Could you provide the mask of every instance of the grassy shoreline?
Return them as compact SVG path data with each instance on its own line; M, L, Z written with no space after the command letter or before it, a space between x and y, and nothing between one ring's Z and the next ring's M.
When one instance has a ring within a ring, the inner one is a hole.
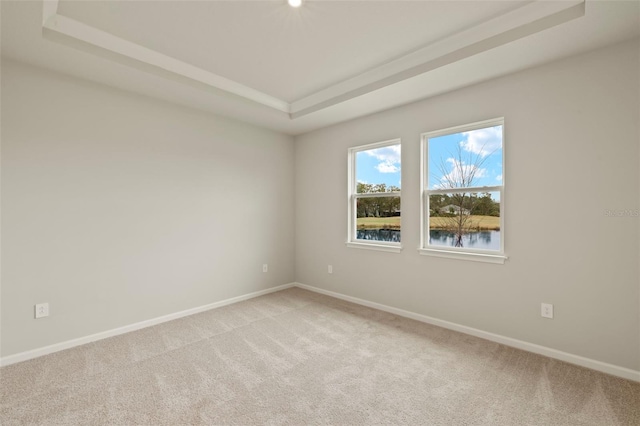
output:
M381 229L400 230L401 226L401 217L390 217L380 218L370 217L357 219L357 229ZM468 225L470 229L480 231L487 231L491 230L500 231L500 217L488 216L471 215ZM430 229L436 229L445 230L450 227L446 225L454 218L440 217L430 217Z

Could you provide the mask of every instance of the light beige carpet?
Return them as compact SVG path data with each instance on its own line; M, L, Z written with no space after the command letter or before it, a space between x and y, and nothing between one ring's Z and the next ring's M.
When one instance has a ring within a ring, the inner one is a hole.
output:
M277 424L302 425L311 424L360 425L393 424L446 425L640 425L640 384L429 325L294 288L0 369L0 424L96 425Z

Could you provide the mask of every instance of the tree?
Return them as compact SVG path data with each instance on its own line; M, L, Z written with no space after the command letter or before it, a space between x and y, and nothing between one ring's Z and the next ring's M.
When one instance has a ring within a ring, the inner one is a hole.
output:
M478 215L491 216L500 216L500 208L499 203L493 200L490 193L485 193L480 197L478 197L477 202L475 206L474 213Z
M474 230L472 215L476 214L495 213L495 206L490 194L486 192L481 198L475 193L457 191L446 194L435 194L430 196L431 216L439 215L444 217L440 221L442 228L454 235L454 247L463 247L463 236ZM483 165L492 153L488 155L480 155L484 151L484 147L478 153L468 152L466 156L461 145L457 145L457 151L449 154L447 158L441 157L437 165L438 173L433 174L439 183L436 188L443 190L475 187L475 182L481 171ZM441 209L448 206L448 214L442 214ZM434 210L433 201L438 207ZM499 206L497 212L499 216Z
M387 197L363 197L358 199L357 208L357 217L389 217L397 215L400 209L400 197L396 196L391 196ZM361 194L370 193L376 193L399 192L400 188L393 186L387 187L385 183L377 184L368 184L357 182L357 193Z

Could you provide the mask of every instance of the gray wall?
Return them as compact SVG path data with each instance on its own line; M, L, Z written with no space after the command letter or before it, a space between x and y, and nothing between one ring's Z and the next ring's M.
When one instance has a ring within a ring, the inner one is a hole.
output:
M639 48L637 42L615 46L297 137L295 142L288 136L7 61L2 63L2 220L1 357L291 282L296 281L636 370L640 369L639 218L605 216L605 210L640 209ZM510 258L503 266L419 256L419 133L500 116L506 118L506 251ZM403 141L403 250L400 255L346 248L346 148L397 137ZM46 301L52 305L50 318L33 320L33 304ZM554 303L557 315L552 321L539 317L540 302ZM264 262L269 262L269 274L260 272ZM334 274L328 275L326 265L334 265Z
M2 357L84 336L294 281L294 231L293 138L266 130L3 60L2 67L2 331ZM52 316L41 320L33 320L33 304L49 301ZM262 274L262 263L269 263L269 273Z
M604 210L639 209L639 46L637 40L532 69L423 101L324 129L296 138L296 281L310 285L636 370L640 369L639 217L607 217ZM505 212L505 248L510 260L501 265L419 256L420 133L502 116L505 116ZM403 181L402 218L403 252L394 254L345 247L347 223L347 148L402 137ZM540 302L555 304L554 320L540 318ZM335 267L332 276L327 273L328 263Z

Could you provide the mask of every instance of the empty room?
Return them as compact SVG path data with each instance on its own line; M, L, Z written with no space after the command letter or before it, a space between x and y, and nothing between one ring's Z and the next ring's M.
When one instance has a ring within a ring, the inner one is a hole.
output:
M341 1L321 0L135 1L1 0L0 125L0 425L640 425L640 2L587 0L481 1Z

